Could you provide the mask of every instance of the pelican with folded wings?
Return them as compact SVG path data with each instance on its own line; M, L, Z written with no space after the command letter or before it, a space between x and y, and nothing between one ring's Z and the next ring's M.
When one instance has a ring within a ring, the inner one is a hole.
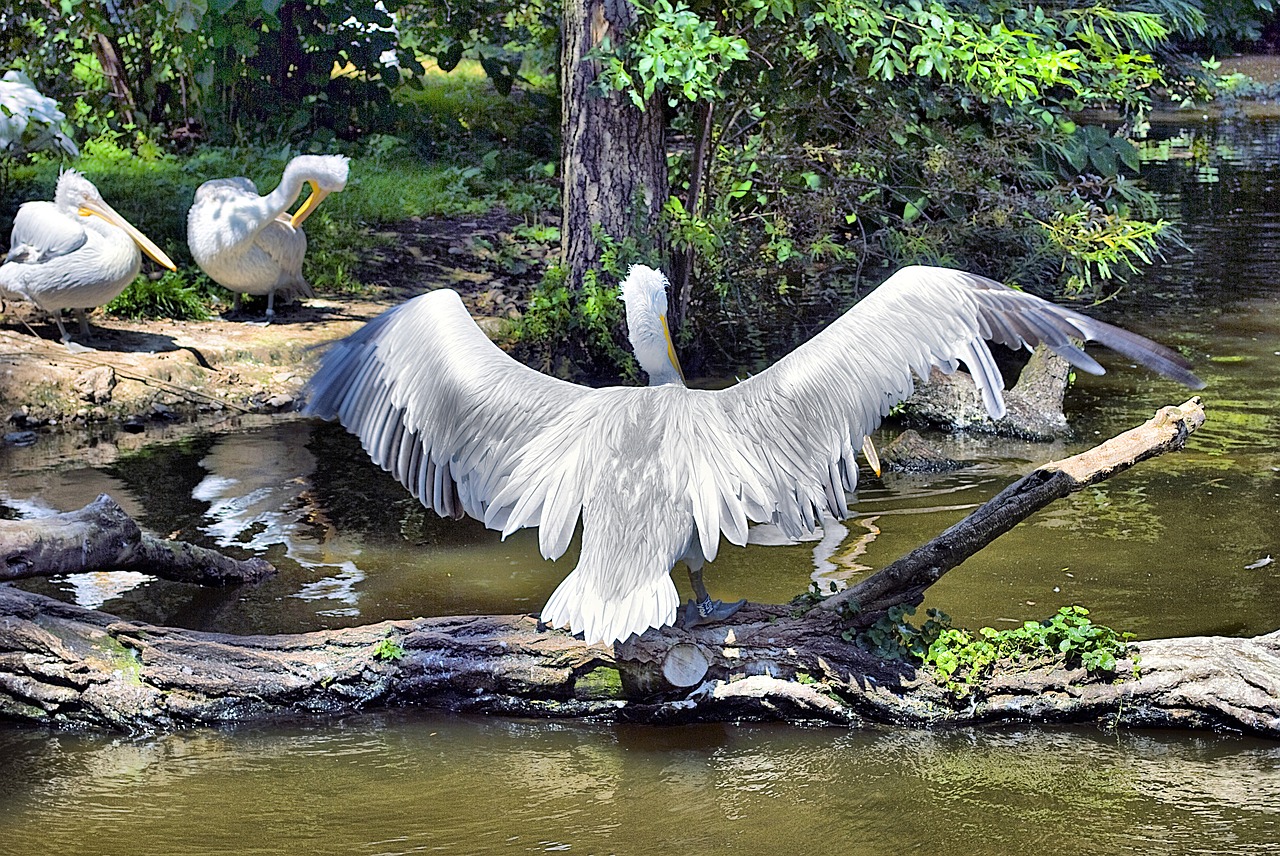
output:
M90 333L85 309L107 304L121 293L137 276L141 268L140 249L168 270L177 270L167 254L104 201L98 189L78 171L65 169L59 177L53 201L33 201L22 204L14 220L6 262L0 266L0 296L27 300L54 317L64 343L72 343L60 315L64 308L77 310L82 336Z
M393 308L328 350L310 384L306 413L339 421L359 438L372 458L440 516L472 516L504 534L536 525L542 554L552 560L564 554L580 518L583 532L579 563L550 597L541 615L545 623L583 633L587 643L619 641L675 620L679 598L669 572L679 560L687 563L700 616L724 619L737 607L711 600L702 581L702 565L716 557L722 536L734 545L746 544L748 523L773 522L792 538L813 530L823 509L842 519L857 481L856 447L913 388L912 373L925 377L932 365L952 372L962 360L970 370L993 419L1004 414L1003 381L985 339L1017 348L1042 343L1088 373L1104 372L1072 339L1099 341L1151 369L1194 388L1204 386L1180 355L1152 341L979 276L943 268L916 266L901 270L815 337L764 371L722 391L686 388L667 328L666 277L637 264L622 284L630 341L651 386L590 388L546 376L513 360L484 337L453 290L433 291Z
M234 312L240 309L242 294L267 296L266 320L273 319L275 298L283 300L315 296L301 269L308 244L302 225L328 195L345 189L348 178L348 158L338 155L298 155L287 164L279 184L271 193L260 196L253 181L245 176L205 181L197 190L188 213L188 243L195 261L212 280L234 292ZM311 194L295 213L288 213L305 185L311 186Z

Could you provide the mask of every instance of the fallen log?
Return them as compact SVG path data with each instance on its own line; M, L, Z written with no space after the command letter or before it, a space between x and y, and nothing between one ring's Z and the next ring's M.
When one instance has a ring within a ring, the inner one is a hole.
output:
M1089 722L1117 725L1228 728L1280 738L1280 631L1252 639L1202 638L1159 640L1134 644L1112 675L1102 677L1054 661L988 679L960 699L921 667L880 658L844 638L850 626L841 610L750 604L729 624L655 630L616 646L586 645L569 634L542 628L533 616L454 617L392 621L355 628L269 636L234 636L133 622L7 586L0 586L0 716L20 721L141 731L413 705L493 714L604 718L652 723L758 719L861 725L874 722L913 726L1004 721Z
M240 560L185 542L163 540L142 532L136 522L112 499L104 494L82 509L43 518L0 521L0 582L36 577L111 570L136 570L166 579L205 585L227 585L258 581L276 572L269 563L259 558Z

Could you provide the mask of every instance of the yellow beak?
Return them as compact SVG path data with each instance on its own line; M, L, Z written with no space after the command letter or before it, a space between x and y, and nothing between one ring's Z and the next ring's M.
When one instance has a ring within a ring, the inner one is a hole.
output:
M668 325L665 313L661 318L662 325L668 348L668 356L670 361L680 378L682 383L686 381L675 350L673 340Z
M77 211L81 216L97 216L125 231L140 248L145 253L159 264L171 271L176 271L176 265L158 246L106 203L100 200L86 200Z
M300 227L303 223L314 211L329 193L321 189L315 181L309 180L306 182L312 187L312 192L297 212L292 215L291 224L294 228Z

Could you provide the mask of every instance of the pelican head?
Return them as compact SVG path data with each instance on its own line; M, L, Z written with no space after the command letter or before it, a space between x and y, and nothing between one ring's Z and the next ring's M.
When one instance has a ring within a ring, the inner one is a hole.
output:
M302 206L289 219L289 224L296 229L311 215L328 194L344 190L348 177L349 169L348 158L340 155L301 155L292 159L287 166L281 182L282 186L289 186L296 175L311 186L311 193Z
M633 265L621 286L620 299L625 303L629 337L636 359L649 377L651 386L666 384L684 384L684 376L674 349L667 320L668 308L667 290L668 280L661 272L642 265Z
M176 265L157 245L105 202L95 185L76 170L67 169L61 172L55 191L54 204L68 215L77 215L85 217L97 217L121 230L151 258L169 270L176 271Z

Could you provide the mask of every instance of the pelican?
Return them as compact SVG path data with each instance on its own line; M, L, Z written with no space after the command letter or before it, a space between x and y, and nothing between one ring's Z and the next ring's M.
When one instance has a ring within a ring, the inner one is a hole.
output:
M55 100L42 95L28 76L17 70L8 70L0 79L0 151L11 157L45 149L60 150L74 158L80 153L75 144L60 128L66 118Z
M1104 372L1072 339L1097 341L1154 370L1194 388L1204 387L1183 357L1157 343L977 275L941 267L904 267L816 336L766 370L721 391L686 388L667 326L667 281L660 272L636 265L622 284L630 341L650 386L589 388L546 376L513 360L480 332L455 291L430 291L386 312L328 350L309 385L305 413L342 422L374 460L441 516L470 515L506 536L522 527L537 526L541 555L551 560L563 555L581 517L582 535L579 563L553 592L540 615L545 624L583 634L587 643L620 641L675 620L679 599L670 571L678 560L688 564L698 618L721 620L739 606L712 600L702 581L702 565L716 557L721 535L735 546L746 544L748 522L777 524L792 540L814 530L824 509L841 520L848 516L847 495L858 483L854 449L913 388L912 372L924 378L932 365L953 372L962 360L971 372L994 419L1004 414L1003 380L984 339L1017 348L1042 342L1085 372Z
M290 160L276 189L261 197L254 183L246 176L206 181L197 190L188 215L188 244L198 266L217 283L236 293L233 310L239 312L242 294L267 295L266 320L274 318L274 300L278 294L283 300L315 296L301 271L307 244L302 225L328 194L344 190L348 175L348 158L337 155L301 155ZM287 212L300 195L304 183L311 185L311 194L294 215Z
M0 266L0 292L4 297L25 299L53 315L64 343L70 344L70 337L61 318L61 309L77 309L82 336L90 332L84 310L110 302L132 282L141 269L140 248L169 271L177 268L162 250L105 202L96 187L77 170L65 170L59 176L53 202L35 201L22 204L15 217L6 262Z

